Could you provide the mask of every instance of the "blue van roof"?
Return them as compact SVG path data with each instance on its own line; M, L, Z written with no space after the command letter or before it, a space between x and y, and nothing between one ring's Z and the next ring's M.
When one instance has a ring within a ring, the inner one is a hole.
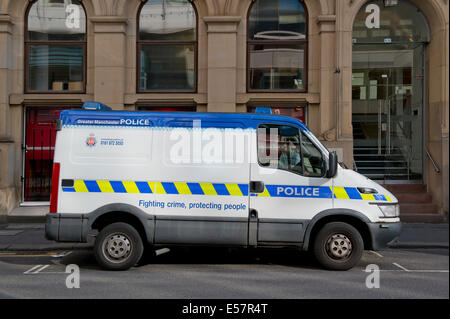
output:
M297 119L280 115L249 113L228 113L164 112L136 111L132 112L122 111L98 111L76 110L65 110L60 113L61 123L63 127L72 126L102 126L125 127L182 127L191 128L196 125L194 121L200 120L199 127L206 128L214 127L217 128L227 128L256 129L260 123L279 123L297 126L302 130L309 131L305 124Z

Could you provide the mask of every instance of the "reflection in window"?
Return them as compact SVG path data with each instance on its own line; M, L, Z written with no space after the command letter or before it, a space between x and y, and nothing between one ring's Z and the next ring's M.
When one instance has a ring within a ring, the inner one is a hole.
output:
M45 91L51 90L56 91L83 91L83 47L79 46L60 46L38 45L29 45L29 59L28 66L29 70L28 85L28 90Z
M139 26L138 49L139 53L138 70L139 75L138 86L138 91L178 90L183 91L194 91L196 79L196 61L195 56L197 48L196 35L196 13L189 0L148 0L142 8L139 17Z
M25 36L26 40L25 44L27 57L26 76L26 91L71 91L80 92L84 91L84 78L86 42L86 16L80 0L38 0L32 4L28 11L26 30Z
M353 55L352 92L353 101L376 100L381 99L385 100L400 94L406 94L413 91L413 50L405 50L406 46L401 46L397 44L389 44L391 50L385 50L381 51L381 45L363 45L359 44L354 48Z
M304 88L303 76L304 70L304 44L291 45L255 44L249 46L250 54L250 81L252 88L255 88L267 90L288 89L298 90Z
M324 166L322 153L320 151L311 141L303 131L301 134L302 144L301 149L302 147L302 151L303 165L304 175L311 176L320 177L324 175Z
M249 55L248 70L248 89L268 91L285 90L304 91L306 87L306 79L305 68L307 40L307 18L303 4L298 0L256 0L249 13L248 46Z
M353 43L402 43L425 42L429 42L429 28L425 17L421 11L414 5L408 1L398 1L397 5L385 6L384 0L368 1L359 11L355 19L353 26ZM366 24L366 20L374 5L378 7L380 11L379 13L380 19L379 28L368 28ZM367 7L369 12L365 11Z
M195 50L194 45L165 46L145 45L141 45L141 70L140 84L141 88L150 90L179 89L194 88L194 54Z

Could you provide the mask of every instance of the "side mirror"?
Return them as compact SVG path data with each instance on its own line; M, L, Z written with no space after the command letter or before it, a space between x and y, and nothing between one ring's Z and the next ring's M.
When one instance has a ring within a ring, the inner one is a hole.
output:
M328 178L333 178L337 173L338 160L337 155L335 151L331 152L329 154L328 168L326 176Z

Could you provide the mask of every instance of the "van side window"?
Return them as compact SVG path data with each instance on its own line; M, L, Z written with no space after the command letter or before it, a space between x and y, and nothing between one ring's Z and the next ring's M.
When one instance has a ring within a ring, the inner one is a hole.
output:
M303 174L303 168L300 144L299 130L294 127L283 125L264 124L259 126L258 131L258 160L261 166L290 171L299 174Z
M323 158L322 154L306 135L303 131L301 134L302 148L303 168L305 176L320 177L324 175L324 171Z

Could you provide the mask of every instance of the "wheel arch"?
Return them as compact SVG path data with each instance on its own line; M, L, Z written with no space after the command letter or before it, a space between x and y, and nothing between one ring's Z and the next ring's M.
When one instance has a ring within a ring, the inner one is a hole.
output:
M154 237L154 217L131 205L120 203L116 204L110 204L103 206L88 214L89 224L89 230L96 230L100 231L106 226L115 222L124 222L129 224L135 228L141 236L143 241L152 245Z
M332 222L342 222L347 223L351 225L356 228L361 235L364 243L364 249L372 249L372 239L369 227L367 225L370 221L368 217L357 211L348 209L330 209L321 212L314 217L308 224L305 234L303 246L303 250L308 250L310 246L314 241L315 237L321 228L326 224Z

